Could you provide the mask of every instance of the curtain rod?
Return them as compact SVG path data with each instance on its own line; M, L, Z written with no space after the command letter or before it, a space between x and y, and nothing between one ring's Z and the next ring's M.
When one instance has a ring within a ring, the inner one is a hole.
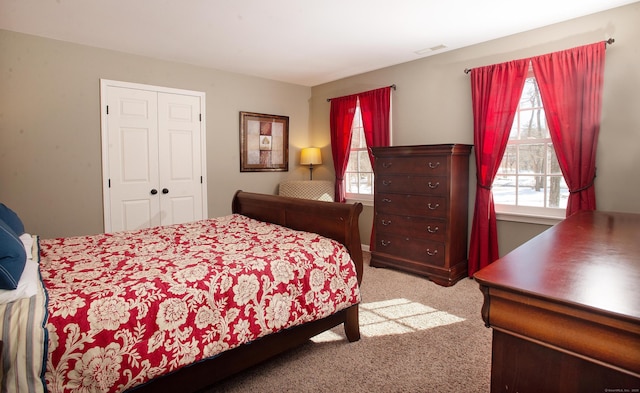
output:
M609 38L609 39L605 41L605 48L607 44L611 45L612 44L616 41L615 40L614 38ZM465 68L464 71L465 74L469 74L469 72L473 69L469 68Z
M393 89L394 90L396 90L396 86L397 85L393 84L389 86L387 86ZM333 99L331 98L327 98L326 101L329 102ZM333 97L336 98L340 98L338 97ZM356 94L358 94L357 92Z

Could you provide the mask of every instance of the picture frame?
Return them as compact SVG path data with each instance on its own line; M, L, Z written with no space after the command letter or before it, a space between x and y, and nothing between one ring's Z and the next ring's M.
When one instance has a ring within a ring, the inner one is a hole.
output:
M240 172L288 171L289 141L289 117L287 116L265 114L240 111Z

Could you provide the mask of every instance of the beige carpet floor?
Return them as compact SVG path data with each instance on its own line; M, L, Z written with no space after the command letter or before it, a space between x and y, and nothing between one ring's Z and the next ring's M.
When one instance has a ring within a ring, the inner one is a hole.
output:
M491 345L491 331L484 326L480 313L483 300L478 284L474 280L465 278L451 287L441 287L424 278L386 268L371 268L368 264L369 253L365 253L365 268L361 290L363 301L360 308L361 341L351 343L346 340L341 326L316 337L304 345L230 378L202 392L397 392L488 392L490 379Z

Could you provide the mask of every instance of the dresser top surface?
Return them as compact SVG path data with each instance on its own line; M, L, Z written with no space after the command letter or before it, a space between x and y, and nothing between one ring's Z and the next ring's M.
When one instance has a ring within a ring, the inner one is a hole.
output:
M404 145L380 147L371 147L374 156L389 155L424 154L456 154L469 155L473 145L461 144L436 144L432 145Z
M640 214L604 212L596 211L577 213L522 245L507 255L476 273L474 277L483 286L494 287L531 295L556 302L578 306L608 314L617 314L640 322Z

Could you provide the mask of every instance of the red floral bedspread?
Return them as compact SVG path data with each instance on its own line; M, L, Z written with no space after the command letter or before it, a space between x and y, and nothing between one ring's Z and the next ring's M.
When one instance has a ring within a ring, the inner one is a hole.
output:
M324 317L359 302L360 296L353 262L345 248L337 242L314 234L296 231L235 215L192 223L110 234L81 237L41 240L41 273L49 296L48 311L49 348L45 379L50 392L122 391L186 365L280 330Z

